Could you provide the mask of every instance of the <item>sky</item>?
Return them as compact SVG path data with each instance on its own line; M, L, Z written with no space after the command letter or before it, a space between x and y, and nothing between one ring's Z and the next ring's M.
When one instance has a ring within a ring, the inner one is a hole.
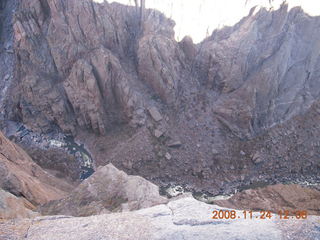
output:
M201 41L215 29L233 25L239 21L240 19L248 14L251 7L258 5L270 8L271 7L268 0L247 0L247 5L245 0L146 0L146 7L158 9L168 17L172 18L176 22L175 31L175 36L178 41L187 35L191 36L194 42L197 43ZM287 0L289 7L300 6L309 14L313 16L316 15L320 15L320 0ZM134 5L134 0L108 0L109 3L113 2L117 2L129 5ZM277 9L284 0L274 0L272 4L274 9ZM102 2L105 0L93 0L97 2Z

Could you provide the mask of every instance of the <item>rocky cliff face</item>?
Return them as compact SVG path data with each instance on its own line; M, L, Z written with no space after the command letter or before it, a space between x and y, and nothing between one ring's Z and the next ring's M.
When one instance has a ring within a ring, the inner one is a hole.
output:
M216 89L222 94L214 108L214 112L222 119L227 126L240 136L247 137L258 134L271 127L290 118L295 115L303 113L318 99L319 93L316 86L319 82L319 36L314 31L320 27L319 18L308 17L300 8L295 8L288 12L288 8L285 4L281 9L274 12L269 12L264 9L258 11L251 9L251 15L243 19L235 27L214 32L202 45L203 50L197 57L200 66L203 70L204 80L208 87ZM238 113L233 115L229 113Z
M14 14L17 8L18 2L14 0L12 1L1 1L0 6L0 22L1 20L0 27L0 80L1 78L0 85L0 117L1 121L3 121L6 109L6 105L9 99L10 93L8 93L9 88L12 87L13 77L14 79L14 71L15 59L13 41L14 43L14 32L12 26L13 22Z
M320 18L307 16L299 7L288 11L286 4L276 11L254 9L235 26L215 31L212 35L196 46L189 37L178 43L174 39L173 22L157 11L146 10L142 24L135 8L118 4L96 3L90 0L26 0L13 3L8 1L3 5L6 28L13 31L5 41L11 43L10 58L6 56L0 59L11 59L7 65L12 71L1 86L10 86L2 96L3 114L2 128L7 128L7 119L23 123L32 130L44 134L56 131L71 135L86 145L97 166L111 162L117 167L131 174L136 174L160 184L179 183L191 189L213 193L230 192L236 187L257 181L280 182L297 180L319 182L318 137L320 133L318 127L312 123L319 119L318 100L320 37L317 31L320 25ZM14 16L10 15L7 9L14 10ZM45 159L52 159L49 153Z

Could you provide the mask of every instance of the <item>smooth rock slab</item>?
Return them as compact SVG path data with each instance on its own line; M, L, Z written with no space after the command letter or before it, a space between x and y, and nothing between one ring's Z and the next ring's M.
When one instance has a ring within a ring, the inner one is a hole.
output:
M82 217L78 218L70 217L44 217L36 218L27 233L25 239L34 240L59 240L63 239L74 240L130 240L134 239L145 240L206 240L219 239L230 240L241 239L245 240L295 239L319 239L320 233L320 225L318 217L310 217L306 220L289 220L280 222L280 220L262 220L258 219L250 220L241 219L231 220L215 220L211 219L212 211L216 209L223 209L214 205L210 205L197 201L191 197L187 197L172 201L165 205L160 205L145 209L133 212L108 214L88 217Z
M162 116L156 107L150 107L148 110L152 118L157 122L162 120Z

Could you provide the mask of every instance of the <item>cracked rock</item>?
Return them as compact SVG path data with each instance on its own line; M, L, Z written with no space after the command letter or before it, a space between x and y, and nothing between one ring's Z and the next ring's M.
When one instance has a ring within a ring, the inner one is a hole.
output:
M148 110L152 118L157 122L162 120L162 116L156 107L152 107L148 108Z

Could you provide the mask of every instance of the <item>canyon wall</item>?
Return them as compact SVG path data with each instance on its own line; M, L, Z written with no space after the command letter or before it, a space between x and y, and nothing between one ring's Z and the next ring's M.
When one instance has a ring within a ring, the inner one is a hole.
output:
M1 89L7 89L1 96L2 116L1 127L6 129L8 120L22 123L30 129L41 134L57 131L74 137L86 145L97 166L111 163L130 174L137 174L162 185L178 183L192 189L214 193L229 192L235 187L258 181L280 182L287 181L318 181L320 164L317 158L319 151L319 127L313 123L319 120L318 100L319 102L320 37L317 33L320 26L320 18L307 15L301 8L288 9L286 5L275 11L255 8L235 26L217 30L199 44L193 44L192 39L187 37L178 43L174 38L174 22L156 10L146 10L142 23L136 8L113 3L96 3L89 0L26 0L13 2L7 1L2 8L7 28L12 30L9 53L6 71L12 69L11 73L1 81ZM14 15L10 15L7 7L14 11Z

